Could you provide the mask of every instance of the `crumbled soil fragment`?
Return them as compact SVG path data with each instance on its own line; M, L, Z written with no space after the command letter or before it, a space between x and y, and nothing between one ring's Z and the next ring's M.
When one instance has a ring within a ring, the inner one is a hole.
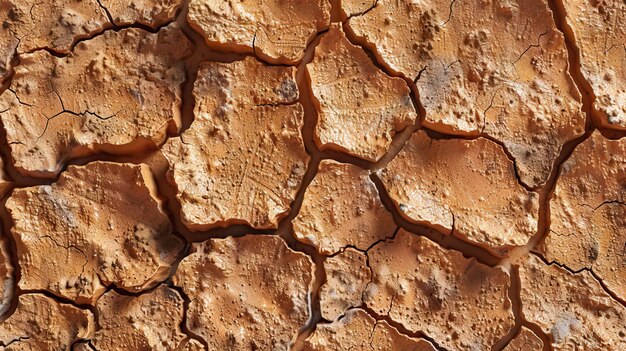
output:
M180 286L191 301L187 313L187 327L194 333L206 340L210 350L287 350L301 327L305 325L309 317L308 296L312 287L314 265L308 256L290 250L279 237L262 235L248 235L240 238L213 239L196 246L196 251L182 260L173 279L175 285Z
M162 285L153 291L136 297L121 295L113 291L108 292L99 299L97 303L99 328L90 342L96 350L131 350L136 351L163 350L184 350L183 344L187 343L186 336L180 329L180 325L183 318L183 299L176 291Z
M491 249L513 245L524 245L536 231L538 211L538 197L536 193L527 191L517 182L513 165L508 159L500 146L486 139L466 140L461 139L439 140L432 139L425 133L419 130L407 143L402 150L381 173L381 178L389 194L402 214L412 221L429 224L435 227L450 231L455 235Z
M574 82L568 74L568 58L563 36L556 28L552 14L544 0L525 0L519 3L499 2L487 5L479 0L457 2L453 1L420 2L380 0L373 9L362 16L353 17L348 23L358 38L371 46L384 63L394 71L402 73L411 79L415 79L426 114L425 125L442 133L459 134L477 134L483 132L501 141L515 158L521 179L530 186L541 186L547 179L563 144L583 133L584 123L579 93Z
M261 1L257 0L245 1L199 0L191 0L189 4L188 20L192 26L202 33L209 44L217 44L217 48L233 50L237 52L253 52L261 57L274 63L291 64L298 62L302 59L307 44L321 31L329 27L330 19L330 2L326 0L277 0Z
M626 238L626 139L614 140L605 139L599 132L594 132L590 137L576 148L568 160L564 163L550 206L551 219L550 232L546 238L542 250L548 261L557 261L574 270L589 268L601 277L607 287L626 300L626 268L624 261Z
M288 210L300 186L308 160L300 133L303 123L303 108L298 102L298 90L295 80L295 68L265 65L251 58L232 63L205 63L201 65L194 90L195 104L195 119L191 127L178 138L169 139L162 149L171 166L169 178L178 188L177 197L181 204L183 222L192 229L200 229L220 224L243 222L258 228L271 228L277 226L277 222Z
M316 128L316 140L322 150L329 149L337 149L369 161L377 161L385 154L395 134L410 125L414 124L417 116L411 100L409 88L403 79L390 77L376 67L369 57L360 47L353 45L346 39L340 26L335 23L322 38L320 44L316 47L314 60L306 66L310 77L313 93L317 101L318 121Z
M315 246L322 254L330 254L338 252L345 247L350 246L365 250L377 241L392 236L396 228L392 215L384 207L374 184L369 177L369 172L351 164L342 164L334 161L324 160L320 165L317 173L311 184L306 189L302 206L298 215L293 221L293 225L296 238L302 242Z
M326 281L322 286L320 290L320 305L322 317L328 321L332 321L343 314L348 308L362 305L362 295L367 285L371 280L371 271L367 264L367 259L366 255L356 250L350 248L332 257L327 258L324 262L324 268L326 275Z
M190 45L180 29L174 24L154 34L138 29L128 29L117 32L111 31L78 45L68 57L56 57L44 51L20 55L20 65L16 67L10 90L0 96L0 116L4 125L13 160L17 169L30 175L51 177L60 171L65 160L99 150L119 154L129 154L163 141L168 128L176 130L179 125L180 85L184 79L184 71L181 59L190 52Z
M144 165L119 164L104 162L96 162L83 166L70 166L55 184L16 189L6 203L14 224L12 230L17 246L17 256L21 270L20 288L24 290L43 289L76 302L92 304L105 290L105 286L111 284L131 292L137 292L167 278L170 269L183 247L183 243L172 232L168 217L161 211L161 202L157 198L154 181L148 167Z
M542 351L544 347L543 341L538 337L530 330L524 327L523 326L520 332L502 351Z
M522 313L527 321L537 324L551 338L553 349L558 350L576 350L597 351L610 349L615 350L626 350L626 326L624 322L626 318L626 308L608 295L588 271L573 274L555 265L547 266L538 257L530 256L524 264L520 266L519 271L521 282L521 295Z
M434 340L445 349L454 350L487 350L514 326L514 318L508 294L510 282L509 275L502 268L485 266L474 259L465 259L461 253L444 249L427 239L407 232L401 229L393 241L380 243L368 251L369 263L373 273L373 278L364 295L365 304L380 315L387 315L394 321L401 324L410 331L423 333Z
M81 339L87 339L92 335L94 326L93 314L89 311L80 309L68 304L59 303L53 299L40 294L25 294L18 297L16 311L0 324L0 348L7 350L23 351L30 350L70 350L72 344Z
M577 47L580 53L580 68L583 75L589 83L596 98L594 104L599 113L599 117L595 122L602 127L622 130L626 130L626 66L626 27L624 23L626 19L626 4L621 0L591 1L579 0L568 0L562 2L565 8L567 25L573 30Z
M358 351L436 351L433 345L426 340L409 337L401 334L394 328L384 321L377 321L361 309L351 309L342 318L330 324L320 324L312 335L306 341L303 351L341 351L345 350Z

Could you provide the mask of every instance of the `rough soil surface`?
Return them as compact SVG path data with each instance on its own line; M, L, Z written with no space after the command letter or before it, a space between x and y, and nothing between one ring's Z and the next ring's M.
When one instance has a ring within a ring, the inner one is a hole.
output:
M314 265L308 256L291 250L278 236L247 235L240 238L213 239L195 246L195 252L183 259L173 279L174 284L181 287L191 301L187 311L187 328L207 341L210 350L287 350L309 318L308 295L312 289Z
M384 321L377 321L366 312L360 309L351 309L340 319L330 324L325 324L319 325L315 332L307 339L303 351L340 351L345 350L364 351L368 350L385 351L435 351L436 349L427 341L422 339L409 337L401 334L393 327Z
M363 253L355 249L349 248L335 256L327 258L324 262L324 268L326 276L326 282L320 287L320 304L321 314L323 318L329 321L333 321L344 314L350 308L362 305L362 295L372 278L372 273L367 261L367 256Z
M300 186L308 161L300 132L303 125L303 108L297 101L299 94L295 79L295 68L265 65L251 58L231 63L202 63L193 93L196 102L194 110L196 118L190 128L179 137L170 139L162 149L171 166L170 179L178 191L177 198L181 202L183 222L190 228L197 230L219 224L246 223L257 228L275 228L278 221L288 210Z
M542 248L546 258L550 261L556 261L576 271L586 268L594 271L613 292L626 300L626 266L624 265L626 240L626 139L616 140L607 139L595 131L588 139L577 147L569 159L565 162L550 204L551 218L550 232Z
M537 325L550 337L553 349L558 350L619 350L626 348L626 327L623 322L626 317L626 307L615 300L607 293L588 271L584 271L574 274L555 265L547 266L538 258L531 255L519 268L519 273L521 281L521 292L522 312L526 320Z
M78 308L65 303L61 303L41 294L23 294L17 298L16 310L5 320L0 325L0 346L5 350L25 351L30 350L70 350L72 344L80 340L90 338L95 328L94 316L90 311Z
M521 179L530 186L541 186L547 179L563 144L583 133L584 121L578 89L568 72L568 55L563 36L556 28L552 13L544 0L528 0L511 2L451 1L420 2L380 0L370 12L349 19L348 25L360 42L372 48L383 64L416 82L422 104L426 110L425 125L442 133L468 135L485 134L497 139L504 144L515 159ZM354 1L348 1L348 8L354 12Z
M56 57L44 50L21 56L9 89L0 96L0 111L15 168L28 175L51 177L60 172L66 160L101 150L121 154L130 154L162 142L168 129L177 130L180 125L180 86L186 77L180 60L190 53L190 45L180 29L174 24L154 34L140 29L126 29L118 32L110 31L91 40L82 42L66 57Z
M164 350L184 350L188 342L187 337L181 330L180 326L183 319L183 299L176 291L161 284L157 289L139 296L133 296L121 295L114 291L109 291L99 299L97 304L99 329L91 339L91 343L96 350Z
M535 334L530 330L524 327L523 326L520 332L502 351L543 351L544 347L543 341Z
M623 24L626 19L626 3L619 0L595 1L569 0L563 2L566 14L566 21L575 38L576 45L580 53L580 71L589 84L595 96L594 107L598 111L596 122L602 127L619 130L626 130L626 87L624 83L626 79L626 28Z
M328 149L345 151L350 154L369 161L378 161L386 152L394 134L415 123L417 115L409 95L410 91L403 79L390 77L376 67L363 49L350 43L339 25L332 25L328 33L324 34L315 50L315 58L306 67L311 80L311 86L318 106L318 121L316 129L316 140L322 150Z
M524 245L537 230L538 205L538 197L536 193L528 191L517 182L514 167L500 146L486 139L466 140L460 139L438 140L432 139L423 131L414 134L401 151L380 174L387 191L402 215L412 221L430 225L477 244L486 246L493 250L506 246Z
M381 201L377 189L369 176L369 172L353 165L324 160L320 164L317 174L306 190L301 209L293 222L294 232L297 239L316 248L323 254L330 254L338 252L343 248L349 246L364 250L376 242L392 236L397 227L394 222L391 214L386 210Z
M111 351L173 350L178 351L396 351L626 351L626 45L626 4L621 0L157 0L0 0L0 350Z
M330 23L330 2L323 0L307 0L289 1L279 0L261 1L257 0L237 1L207 0L190 0L188 20L193 27L202 34L209 45L235 52L252 52L264 59L276 63L285 64L296 63L303 58L307 44L320 32L328 27Z
M165 279L183 247L182 241L172 233L169 220L162 210L162 203L157 197L154 181L147 166L104 162L96 162L83 166L70 166L53 185L45 185L15 190L6 204L14 224L12 231L16 241L17 255L21 275L18 286L24 290L45 290L81 304L93 304L111 283L122 289L135 293L154 285Z
M479 263L474 259L468 259L458 252L446 250L426 238L401 230L393 240L378 244L368 252L369 264L372 270L372 282L368 285L364 295L364 303L379 315L386 316L415 333L422 333L431 338L444 348L454 350L489 349L499 339L507 334L514 324L512 307L508 294L510 283L509 274L499 267L490 267Z

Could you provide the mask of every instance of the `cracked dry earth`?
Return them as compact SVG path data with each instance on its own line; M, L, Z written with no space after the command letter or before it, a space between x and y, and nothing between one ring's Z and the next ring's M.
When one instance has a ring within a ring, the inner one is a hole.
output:
M620 0L169 0L0 0L0 274L0 350L216 350L541 351L626 350L626 2Z

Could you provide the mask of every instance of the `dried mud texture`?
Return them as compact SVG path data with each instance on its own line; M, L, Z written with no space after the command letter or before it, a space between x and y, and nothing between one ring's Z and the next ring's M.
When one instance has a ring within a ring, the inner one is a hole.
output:
M303 351L341 351L345 350L358 351L374 350L379 351L434 351L436 350L431 343L423 339L413 338L400 334L396 329L384 321L378 321L369 315L365 311L358 309L353 309L340 319L330 324L326 324L318 325L315 331L306 341Z
M188 20L192 27L202 34L209 45L237 52L253 52L260 57L273 63L292 64L299 62L303 57L307 44L321 31L328 28L330 21L330 3L326 0L275 0L265 1L253 0L247 1L191 0L189 4Z
M154 34L138 29L126 29L118 32L112 31L80 44L67 57L56 57L45 51L21 55L9 90L0 96L0 114L15 167L25 174L43 177L52 177L58 173L67 159L85 155L99 150L119 154L130 154L147 147L153 148L164 140L168 129L176 130L180 125L180 86L185 77L181 59L190 53L190 44L180 29L174 24Z
M181 240L173 234L168 217L163 213L152 176L147 166L104 162L97 162L82 166L70 166L53 185L45 185L15 190L6 204L14 224L12 231L16 241L17 254L21 275L18 286L23 290L46 290L81 304L94 304L109 284L133 292L139 292L165 279L184 246Z
M626 243L626 139L614 140L605 139L599 132L594 132L591 136L576 148L569 159L564 163L550 205L551 219L550 232L541 248L548 261L557 261L574 270L586 268L593 270L613 292L626 300L626 268L624 264Z
M427 239L407 232L401 229L394 240L378 244L368 252L369 262L373 275L372 280L364 294L364 303L377 314L386 316L413 332L422 333L436 341L443 348L453 350L488 350L501 338L505 336L514 325L512 306L508 296L510 281L509 274L499 267L490 267L479 263L474 259L467 259L459 252L444 249Z
M93 334L94 318L90 311L80 309L71 305L57 302L53 299L40 294L21 294L17 299L17 306L13 314L0 324L0 347L4 350L70 350L73 344L81 339L87 339Z
M316 247L318 251L324 254L332 254L338 252L345 247L355 247L361 250L365 250L376 242L392 235L397 227L394 222L391 214L386 210L381 201L375 185L369 177L369 172L351 164L344 164L328 160L323 160L320 165L317 174L306 190L300 211L293 221L294 232L297 239L305 243Z
M502 351L543 351L544 347L543 341L538 337L530 330L524 327L523 326L520 332Z
M350 43L339 25L334 24L322 38L315 50L315 58L306 67L311 80L311 85L318 111L318 122L316 128L316 141L321 150L336 149L368 161L377 161L386 153L394 134L415 123L417 115L413 106L408 87L403 79L390 77L378 68L361 48Z
M356 307L362 305L362 295L369 282L371 281L371 271L367 264L367 256L360 251L349 248L335 256L327 258L324 262L324 268L326 276L326 282L320 287L320 302L321 316L328 321L333 321L344 314L346 310L352 307Z
M9 62L15 53L23 54L42 49L48 49L58 53L67 54L77 42L94 36L109 28L116 26L137 23L152 27L156 27L173 20L181 1L177 0L159 0L155 1L137 0L127 2L116 0L49 0L45 1L25 0L1 0L0 5L0 16L3 20L0 35L0 80L5 76L9 67ZM113 23L108 19L107 12L112 15Z
M427 224L450 232L454 235L495 251L499 248L524 244L537 232L538 198L536 193L527 191L517 182L513 165L499 145L483 138L474 140L452 139L435 140L430 138L424 131L416 132L400 152L381 173L381 178L390 196L401 213L412 221Z
M519 271L521 282L521 295L522 313L526 320L539 326L550 338L552 342L552 348L556 350L621 350L626 348L626 326L624 322L626 318L626 308L608 295L588 271L573 274L555 265L547 266L538 258L531 255L526 262L520 266Z
M563 36L556 28L551 11L544 0L487 3L476 0L459 2L452 1L422 2L379 0L372 10L363 15L351 18L348 23L357 38L373 49L382 62L394 71L416 80L421 102L426 110L424 125L443 133L466 135L486 134L502 142L514 158L522 181L532 187L544 185L564 143L582 135L585 121L581 108L580 94L568 72L568 55Z
M187 327L194 333L202 337L208 344L209 350L287 350L309 318L308 295L311 291L314 272L314 265L309 257L304 254L290 250L278 236L248 235L240 238L213 239L195 246L195 252L183 259L173 279L175 285L180 286L191 302L187 311Z
M626 28L623 23L626 19L626 3L620 0L595 1L569 0L562 2L565 8L567 23L573 32L577 47L580 53L580 69L589 84L595 96L594 107L599 113L595 122L602 127L626 131Z
M99 299L97 304L98 314L98 329L91 340L91 343L96 350L131 350L136 351L163 350L185 350L185 346L188 340L186 335L182 333L180 326L183 319L183 299L176 291L161 284L157 289L139 296L129 296L121 295L113 291L109 291Z
M10 261L11 256L6 244L5 241L0 241L0 319L10 309L12 301L14 297L14 268Z
M171 166L168 179L178 188L177 199L181 202L183 222L193 230L234 223L247 223L256 228L275 228L279 220L289 209L302 181L308 161L300 131L303 125L303 107L297 102L298 90L295 80L295 68L265 65L251 58L231 63L201 63L193 93L196 101L194 123L180 137L169 139L162 149Z

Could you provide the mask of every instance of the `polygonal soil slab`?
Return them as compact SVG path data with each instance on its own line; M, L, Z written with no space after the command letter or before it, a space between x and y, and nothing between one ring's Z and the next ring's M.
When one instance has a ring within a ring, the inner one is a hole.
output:
M6 204L14 224L12 230L17 246L17 257L21 271L20 288L24 290L36 290L43 289L76 302L93 304L109 284L135 293L165 279L183 247L183 242L173 234L168 217L163 213L152 175L146 165L119 164L104 162L95 162L84 166L70 166L54 184L14 190Z
M173 279L174 284L181 287L191 301L187 313L187 328L207 341L210 350L287 350L299 331L309 319L308 295L312 289L314 265L308 256L290 250L279 237L262 235L248 235L240 238L212 239L194 247L196 251L182 260Z
M320 164L317 174L306 190L300 211L293 222L293 228L297 239L303 242L315 246L322 254L330 254L338 252L344 247L351 246L364 251L377 241L392 236L396 228L392 215L386 210L381 201L377 189L369 177L369 172L351 164L344 164L324 159Z
M330 3L326 0L274 0L264 1L254 0L248 1L192 0L189 4L188 20L195 29L202 33L205 39L210 45L217 44L217 48L243 52L254 53L264 59L274 63L291 64L298 62L302 59L307 44L321 31L328 28L330 20Z
M410 220L420 223L425 223L444 230L451 231L455 235L495 251L503 246L524 245L537 230L538 198L536 193L527 191L517 182L513 165L500 146L484 138L469 140L458 139L440 140L432 139L423 131L416 132L400 152L381 173L381 178L389 194L402 214Z
M322 150L335 149L346 152L354 156L373 162L377 161L386 153L394 134L415 123L417 115L409 95L410 91L404 79L389 77L377 67L360 47L351 44L346 38L339 24L333 24L328 33L324 34L315 51L315 57L312 62L306 65L318 111L318 120L316 128L316 141Z
M521 283L521 302L523 315L526 320L539 326L551 338L553 350L580 350L597 351L610 349L615 350L621 350L626 349L626 326L624 322L626 318L626 308L611 297L593 277L588 271L573 274L555 265L547 266L537 256L532 255L519 268Z
M25 351L30 350L71 350L71 346L80 339L89 339L93 333L95 325L92 313L88 310L83 310L68 304L59 303L53 299L40 294L23 294L17 298L17 308L9 317L0 324L0 345L6 346L3 350Z
M626 139L609 140L596 131L590 137L577 147L563 165L550 206L551 221L550 231L541 249L548 261L557 261L576 271L585 268L592 269L613 292L626 299L626 268L624 261L626 242Z
M436 351L431 343L423 339L413 338L400 334L396 329L384 321L377 321L361 309L351 309L340 319L330 324L318 324L316 331L305 341L304 351L341 351L345 350L358 351Z
M137 296L129 296L121 295L113 291L108 292L99 299L96 306L98 310L98 328L90 342L96 350L164 350L183 350L188 341L187 336L181 332L180 326L183 319L183 299L176 291L162 285L153 291Z
M114 25L124 25L134 23L140 23L151 27L155 27L174 19L176 11L180 5L180 0L159 0L155 1L137 0L130 2L115 0L85 0L81 1L59 0L38 1L34 0L4 0L0 8L0 16L3 20L3 29L0 33L0 79L5 74L8 67L8 62L15 52L22 54L43 48L62 53L68 53L73 45L78 41L95 35L102 31L114 27L107 15L107 9L112 16Z
M128 154L163 142L168 128L175 131L179 126L180 86L184 79L184 68L180 60L190 52L190 44L180 29L174 23L155 34L139 29L128 29L117 32L111 31L88 41L82 42L67 57L56 57L45 51L20 55L20 65L16 67L10 90L0 96L0 114L11 150L11 155L17 169L30 175L51 177L60 171L65 160L100 150L115 153Z
M524 327L523 326L520 332L502 351L543 351L544 347L543 341L538 337L530 330Z
M576 46L580 53L580 67L583 75L591 86L592 92L595 96L594 107L599 112L596 124L605 128L610 128L620 130L626 130L626 69L626 27L624 23L626 19L626 4L621 0L587 1L581 0L569 0L562 2L565 8L567 25L572 29L575 39Z
M332 257L327 258L323 263L326 276L326 282L321 286L319 294L321 314L323 318L329 321L334 321L338 317L343 315L345 311L351 307L356 307L362 305L362 295L367 285L371 280L371 271L367 264L367 258L365 254L354 249L350 248Z
M584 116L581 111L580 97L575 84L568 73L568 58L563 36L556 28L551 11L544 0L525 0L514 3L501 2L488 5L478 0L452 2L448 0L423 2L379 0L372 10L350 19L348 25L359 40L371 48L390 69L416 80L421 102L426 110L425 125L442 133L474 135L484 133L502 142L514 158L522 181L532 187L544 185L563 144L584 133Z
M232 223L247 223L256 228L275 228L278 221L288 210L300 186L308 160L303 144L300 131L303 124L303 108L298 102L298 90L295 81L295 69L291 67L265 65L251 58L227 64L210 62L201 64L193 92L195 99L195 119L190 128L183 133L181 137L169 139L161 150L170 163L169 180L175 184L178 190L177 198L182 205L182 221L193 230Z
M472 259L465 259L461 253L444 249L427 239L407 232L401 229L394 240L377 244L368 252L369 262L373 277L364 294L364 303L379 315L386 315L412 332L421 333L431 338L444 348L451 350L489 349L514 326L514 316L508 294L510 283L510 277L502 268L483 265Z

